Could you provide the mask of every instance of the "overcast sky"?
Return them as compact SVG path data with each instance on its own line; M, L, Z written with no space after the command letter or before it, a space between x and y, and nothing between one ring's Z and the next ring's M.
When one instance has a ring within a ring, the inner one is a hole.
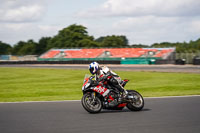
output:
M57 35L58 31L72 24L80 24L87 27L87 31L96 38L108 35L125 35L129 40L129 44L138 44L140 43L149 45L158 42L162 42L166 41L171 42L180 42L200 39L200 0L0 0L0 41L8 43L12 45L21 40L26 41L33 38L36 41L42 37Z

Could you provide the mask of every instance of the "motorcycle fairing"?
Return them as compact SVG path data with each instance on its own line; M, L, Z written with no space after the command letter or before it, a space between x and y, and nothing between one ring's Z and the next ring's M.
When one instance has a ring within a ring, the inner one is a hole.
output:
M93 90L96 92L100 93L102 96L106 96L110 91L110 90L100 85L97 85Z

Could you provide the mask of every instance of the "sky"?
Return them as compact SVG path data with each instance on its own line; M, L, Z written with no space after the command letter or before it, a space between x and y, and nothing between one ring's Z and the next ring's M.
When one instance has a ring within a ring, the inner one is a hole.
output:
M114 35L125 35L128 39L130 44L143 44L150 45L154 43L167 42L188 42L192 40L194 41L200 38L200 0L0 0L0 41L13 45L20 41L25 41L32 39L37 42L42 37L52 37L57 34L59 30L67 27L72 24L82 25L87 27L88 34L97 38L101 36Z

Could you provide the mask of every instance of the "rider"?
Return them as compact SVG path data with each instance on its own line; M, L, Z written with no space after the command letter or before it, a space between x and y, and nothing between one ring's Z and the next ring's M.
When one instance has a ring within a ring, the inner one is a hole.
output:
M106 66L100 67L98 63L97 62L93 62L89 65L89 69L90 73L94 75L95 73L95 80L99 82L103 81L107 81L105 80L109 81L110 84L114 87L118 89L118 91L123 95L121 96L125 98L126 97L128 92L123 88L120 84L122 81L120 77L115 73L113 72L107 67Z

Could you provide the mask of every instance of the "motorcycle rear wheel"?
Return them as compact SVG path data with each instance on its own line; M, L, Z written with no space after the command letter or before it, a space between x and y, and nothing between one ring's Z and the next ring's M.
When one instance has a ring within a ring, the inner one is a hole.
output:
M102 103L100 99L98 98L100 97L97 97L93 98L92 93L93 92L88 92L84 94L81 100L82 105L86 111L88 111L90 113L99 113L101 111L102 107Z
M132 95L133 97L132 101L127 104L126 106L129 110L134 111L139 111L143 109L144 105L144 100L141 94L134 90L128 90L128 94L129 96Z

